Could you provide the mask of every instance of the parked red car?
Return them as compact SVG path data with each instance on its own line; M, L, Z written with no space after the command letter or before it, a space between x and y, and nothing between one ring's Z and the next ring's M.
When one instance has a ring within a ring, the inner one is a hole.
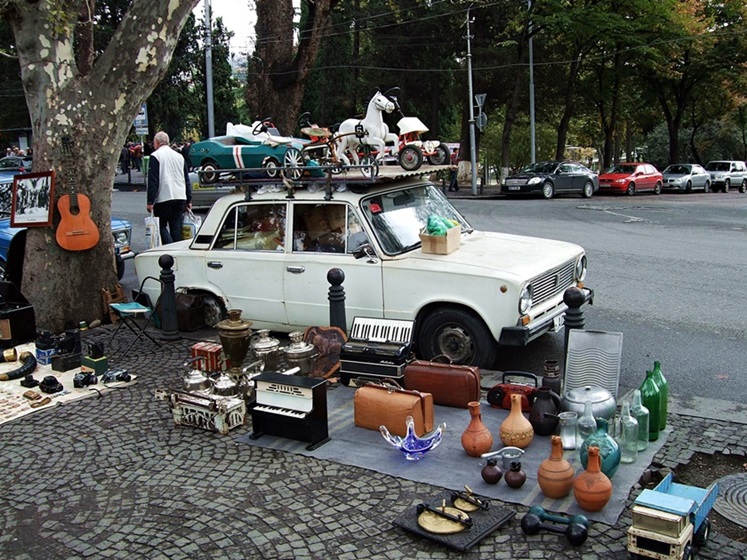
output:
M645 163L623 163L612 166L606 173L599 175L599 193L624 193L630 196L642 191L652 191L657 195L661 193L663 182L662 173L657 170L653 165Z

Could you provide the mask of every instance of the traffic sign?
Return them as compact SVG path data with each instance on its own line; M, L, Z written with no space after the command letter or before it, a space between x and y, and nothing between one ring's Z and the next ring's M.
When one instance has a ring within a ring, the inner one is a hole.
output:
M476 105L480 108L482 108L484 104L486 98L486 94L482 93L484 94L475 94L475 99Z
M476 116L476 126L482 131L483 131L487 124L487 116L485 113L481 113Z

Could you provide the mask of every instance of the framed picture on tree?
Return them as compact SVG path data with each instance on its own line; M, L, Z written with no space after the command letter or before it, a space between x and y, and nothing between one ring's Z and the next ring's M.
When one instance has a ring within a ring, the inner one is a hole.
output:
M35 173L21 174L14 176L11 211L11 227L38 227L51 226L53 218L55 175L53 171Z

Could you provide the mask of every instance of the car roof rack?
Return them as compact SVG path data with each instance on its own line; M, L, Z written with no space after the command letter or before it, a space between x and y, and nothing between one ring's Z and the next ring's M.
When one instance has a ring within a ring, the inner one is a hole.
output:
M268 178L266 168L253 168L206 170L194 169L200 180L200 188L225 187L233 187L245 193L247 200L251 200L252 194L264 187L272 185L281 186L289 191L288 197L292 199L294 190L306 188L312 192L323 190L327 200L331 199L333 191L343 186L356 190L398 181L404 179L422 177L451 170L456 167L451 165L424 165L417 170L407 171L397 166L381 166L376 176L366 176L360 171L371 166L351 166L338 173L334 173L334 168L330 166L278 169L278 176ZM297 169L303 170L302 177L295 179L285 176L285 171L291 172ZM205 182L204 175L219 175L216 181Z

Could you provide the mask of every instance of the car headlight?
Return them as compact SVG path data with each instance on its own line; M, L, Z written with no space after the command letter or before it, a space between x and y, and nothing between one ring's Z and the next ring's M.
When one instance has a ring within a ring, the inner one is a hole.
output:
M532 288L530 283L524 286L520 295L518 307L519 313L523 315L531 308L532 302Z
M575 277L576 281L580 281L584 280L586 274L587 268L587 259L586 255L582 255L577 259L575 269Z
M629 180L625 178L621 178L623 179L617 179L613 182L618 183L625 183Z
M118 247L129 244L129 236L127 232L123 230L121 231L112 232L114 240L114 245Z
M529 185L535 184L541 182L542 179L539 177L533 177L529 179L527 183Z

